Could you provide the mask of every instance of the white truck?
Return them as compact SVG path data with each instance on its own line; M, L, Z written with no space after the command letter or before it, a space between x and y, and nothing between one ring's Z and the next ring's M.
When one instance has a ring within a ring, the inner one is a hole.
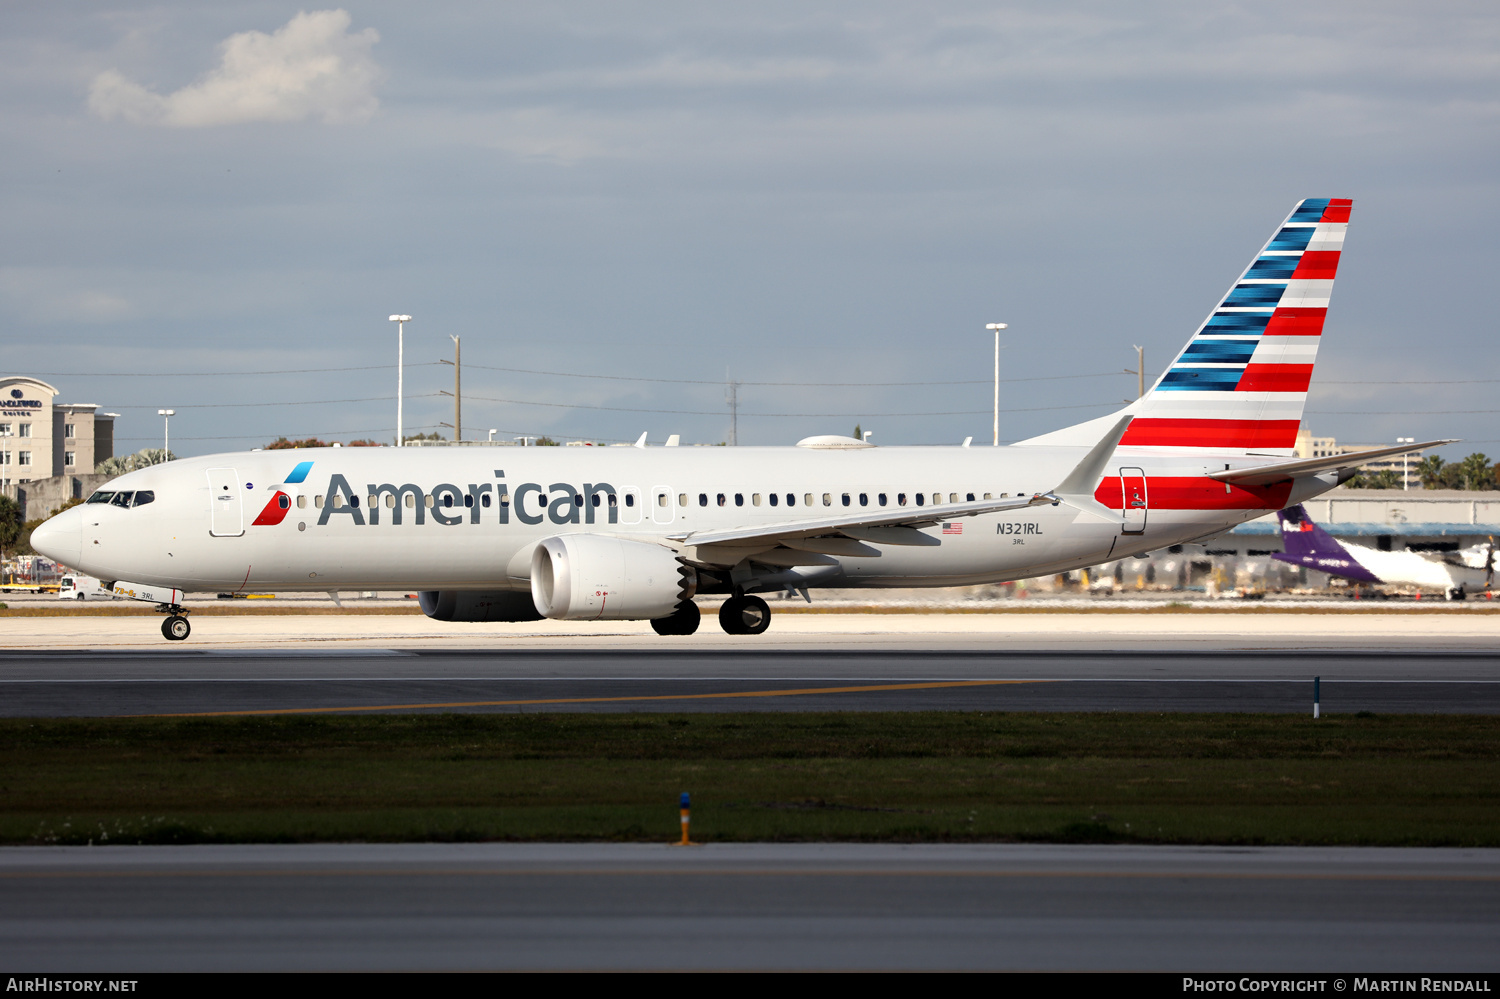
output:
M63 576L59 583L57 598L71 600L115 600L114 594L103 586L100 580L94 577L79 573L70 573Z

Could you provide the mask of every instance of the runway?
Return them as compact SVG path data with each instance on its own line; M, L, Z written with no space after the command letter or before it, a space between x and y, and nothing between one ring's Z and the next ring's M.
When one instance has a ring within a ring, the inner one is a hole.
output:
M34 972L610 969L969 970L1122 970L1276 972L1454 972L1490 970L1500 942L1500 851L970 845L749 844L686 848L632 844L412 844L203 847L29 848L0 850L0 963Z
M1476 651L1330 653L1318 651L1240 652L1019 652L905 648L840 650L827 647L804 650L452 650L346 649L0 653L0 715L12 717L390 712L968 710L981 711L1190 711L1311 712L1314 676L1320 676L1323 713L1500 713L1500 654Z

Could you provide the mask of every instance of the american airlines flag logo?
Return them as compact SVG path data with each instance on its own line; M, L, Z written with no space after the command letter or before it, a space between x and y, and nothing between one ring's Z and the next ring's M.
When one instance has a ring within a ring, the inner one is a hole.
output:
M946 523L942 523L942 534L947 535L959 535L963 533L963 526L961 522L956 522Z

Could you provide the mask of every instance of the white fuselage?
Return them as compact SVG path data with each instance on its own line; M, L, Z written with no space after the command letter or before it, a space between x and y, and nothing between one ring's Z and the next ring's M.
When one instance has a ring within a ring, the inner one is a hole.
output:
M109 483L103 491L151 491L152 502L129 507L97 502L78 506L52 519L38 536L60 561L104 580L122 579L192 591L387 589L527 589L533 551L539 542L558 535L597 533L663 544L693 559L693 532L765 527L851 513L1047 492L1076 466L1086 447L1013 446L1000 448L910 447L826 450L797 447L428 448L308 449L225 454L177 461L132 472ZM1124 524L1062 502L922 526L923 544L869 542L874 552L856 556L761 553L737 581L747 590L802 586L946 586L1001 581L1078 568L1210 535L1331 488L1332 479L1311 478L1255 491L1208 479L1206 473L1227 467L1223 457L1119 448L1093 496L1118 514L1124 503L1121 473L1145 486ZM1240 457L1235 467L1268 463L1269 457ZM307 462L301 481L287 482Z

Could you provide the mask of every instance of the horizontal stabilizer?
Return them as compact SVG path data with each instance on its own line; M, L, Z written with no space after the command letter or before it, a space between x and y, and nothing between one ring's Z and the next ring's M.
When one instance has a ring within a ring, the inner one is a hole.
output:
M1456 439L1446 439L1352 452L1343 454L1237 469L1229 469L1209 473L1210 478L1242 486L1259 486L1331 471L1355 469L1375 459L1423 450L1456 442Z

